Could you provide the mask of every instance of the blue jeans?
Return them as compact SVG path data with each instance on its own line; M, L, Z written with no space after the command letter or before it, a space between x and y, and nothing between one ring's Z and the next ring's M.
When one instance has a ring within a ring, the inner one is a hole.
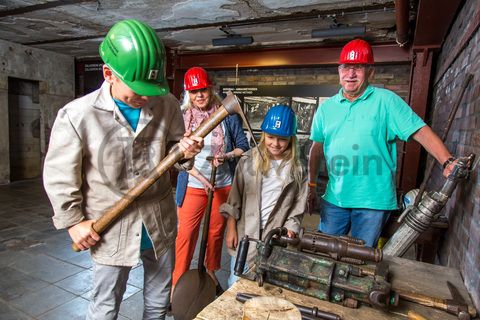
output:
M240 278L234 274L234 269L235 265L236 257L229 257L231 258L230 265L230 273L229 277L227 281L228 288L229 288ZM248 270L248 265L246 262L243 273L244 275Z
M334 235L347 235L351 229L351 236L365 241L365 246L375 247L382 230L390 215L390 211L386 210L381 210L358 208L343 208L332 204L322 199L320 211L321 213L321 220L318 228L321 232Z

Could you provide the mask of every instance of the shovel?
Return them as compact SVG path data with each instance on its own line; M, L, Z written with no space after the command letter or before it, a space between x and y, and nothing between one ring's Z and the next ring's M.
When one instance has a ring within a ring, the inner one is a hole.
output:
M198 269L189 270L180 277L175 287L172 298L172 310L175 320L189 320L194 318L198 313L215 299L216 291L216 286L212 278L206 271L204 263L209 227L211 209L213 198L213 190L209 188L208 193L207 204L204 215L201 243L198 260ZM211 186L215 186L216 166L213 165L213 157L206 157L212 164L212 170L210 180Z

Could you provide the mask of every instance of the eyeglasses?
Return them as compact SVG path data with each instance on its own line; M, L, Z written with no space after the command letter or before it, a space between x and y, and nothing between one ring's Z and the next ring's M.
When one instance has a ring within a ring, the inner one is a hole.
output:
M350 70L359 71L364 71L370 65L360 64L342 64L338 66L339 70L346 72Z

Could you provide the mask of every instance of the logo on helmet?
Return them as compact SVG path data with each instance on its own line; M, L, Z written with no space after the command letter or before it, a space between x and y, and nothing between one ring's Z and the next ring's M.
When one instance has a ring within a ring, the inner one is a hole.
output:
M276 127L274 128L280 128L282 123L282 122L278 120L276 121L274 126Z
M193 86L197 86L199 82L198 78L195 76L194 75L191 79L192 83Z
M152 69L151 71L150 69L148 76L148 80L157 80L158 78L158 77L160 70L158 70Z

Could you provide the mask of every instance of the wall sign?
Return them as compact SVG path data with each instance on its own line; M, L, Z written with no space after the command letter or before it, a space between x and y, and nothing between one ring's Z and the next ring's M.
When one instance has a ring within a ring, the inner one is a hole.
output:
M267 111L271 107L278 104L290 105L297 115L298 127L298 134L309 135L311 124L317 106L326 99L338 93L339 87L335 85L280 85L278 86L220 86L220 92L224 95L230 90L241 99L243 109L254 131L260 131L260 126Z

